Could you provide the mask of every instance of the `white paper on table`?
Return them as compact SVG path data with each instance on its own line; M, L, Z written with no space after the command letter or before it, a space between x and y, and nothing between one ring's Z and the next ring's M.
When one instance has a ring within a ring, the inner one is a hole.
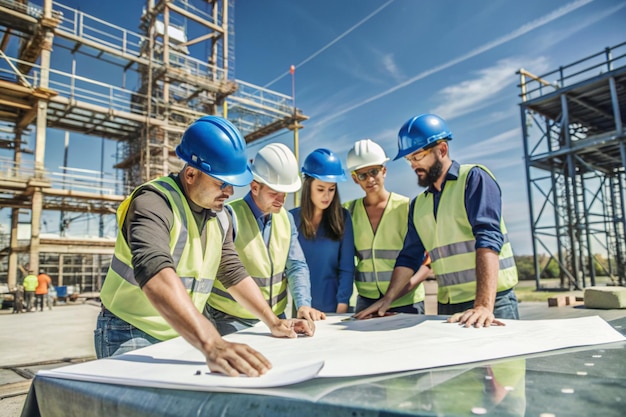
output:
M507 326L492 326L488 328L468 328L440 320L425 320L424 316L405 314L367 320L342 322L341 317L333 316L322 322L316 322L317 329L314 337L288 340L264 339L259 340L256 336L269 331L262 325L227 336L229 340L240 343L247 343L263 353L285 361L294 357L323 360L325 364L318 377L342 377L434 368L548 351L572 347L618 342L626 339L603 319L597 316L571 319L547 320L502 320Z
M270 336L267 327L261 324L250 329L226 336L226 340L248 344L265 355L273 363L273 370L258 378L234 378L208 373L202 354L181 338L174 339L116 357L39 372L46 376L89 381L152 387L178 388L211 391L236 391L288 385L318 377L338 377L368 375L426 369L542 352L565 348L625 341L624 337L599 316L556 320L503 320L507 326L494 326L487 328L467 328L437 320L425 320L424 316L401 314L392 316L361 321L341 322L342 316L331 316L326 321L316 322L317 329L314 337L300 337L293 339L279 339ZM201 375L196 375L196 370L201 370Z
M266 374L260 377L247 377L243 376L235 378L216 373L211 373L202 354L182 338L182 336L174 339L114 357L48 370L39 371L38 375L76 380L147 387L170 388L178 388L207 391L215 391L219 388L262 388L293 384L314 378L323 366L323 361L309 360L302 360L297 363L281 362L273 364L273 368Z

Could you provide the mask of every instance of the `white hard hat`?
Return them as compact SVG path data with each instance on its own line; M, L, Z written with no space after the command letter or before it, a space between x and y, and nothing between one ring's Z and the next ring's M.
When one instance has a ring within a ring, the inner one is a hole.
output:
M386 155L382 147L370 139L363 139L356 142L355 143L348 153L347 160L348 171L352 172L365 167L369 166L382 165L389 160Z
M301 187L301 182L298 165L295 157L291 150L285 145L280 143L272 143L259 150L254 160L251 168L254 179L258 182L265 184L275 191L288 193L298 191Z

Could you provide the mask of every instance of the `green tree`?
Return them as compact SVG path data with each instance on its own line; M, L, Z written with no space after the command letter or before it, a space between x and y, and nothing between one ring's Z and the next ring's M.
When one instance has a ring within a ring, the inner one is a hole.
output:
M560 268L558 262L553 258L551 258L547 265L542 272L541 277L544 278L556 278L560 277Z
M518 280L535 280L535 274L534 261L532 256L515 256L515 260L518 272Z

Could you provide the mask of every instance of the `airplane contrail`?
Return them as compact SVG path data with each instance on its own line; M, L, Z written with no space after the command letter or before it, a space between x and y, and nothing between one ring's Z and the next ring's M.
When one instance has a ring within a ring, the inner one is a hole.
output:
M474 57L519 37L531 31L547 24L593 1L594 0L577 0L553 11L546 15L522 26L512 32L493 41L487 43L459 57L423 72L385 91L368 98L358 103L338 111L319 121L317 124L325 123L331 120L369 103L388 95L417 81Z
M395 0L388 0L388 1L375 10L367 16L354 25L331 41L321 48L309 56L299 63L295 65L295 68L298 68L305 64L320 54L356 29L376 15ZM262 87L267 88L284 77L290 74L289 69L282 74Z

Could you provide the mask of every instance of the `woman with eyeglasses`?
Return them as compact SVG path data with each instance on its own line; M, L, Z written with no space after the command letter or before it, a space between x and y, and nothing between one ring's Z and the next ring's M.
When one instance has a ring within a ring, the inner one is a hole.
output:
M354 245L352 223L348 211L341 206L337 183L348 180L339 158L330 150L321 148L315 150L306 157L302 169L304 177L300 207L291 210L299 233L298 238L306 259L310 272L312 307L326 313L347 313L353 288L354 272Z
M385 163L389 160L381 146L369 139L364 139L356 142L348 154L347 159L348 170L352 173L352 180L361 187L365 193L365 197L345 203L344 207L348 209L352 218L357 259L355 285L358 293L355 311L360 312L382 298L387 291L397 256L403 245L408 226L409 198L386 190L384 184L386 172ZM401 313L424 314L425 289L422 283L431 272L426 261L412 278L403 295L393 302L388 312Z

